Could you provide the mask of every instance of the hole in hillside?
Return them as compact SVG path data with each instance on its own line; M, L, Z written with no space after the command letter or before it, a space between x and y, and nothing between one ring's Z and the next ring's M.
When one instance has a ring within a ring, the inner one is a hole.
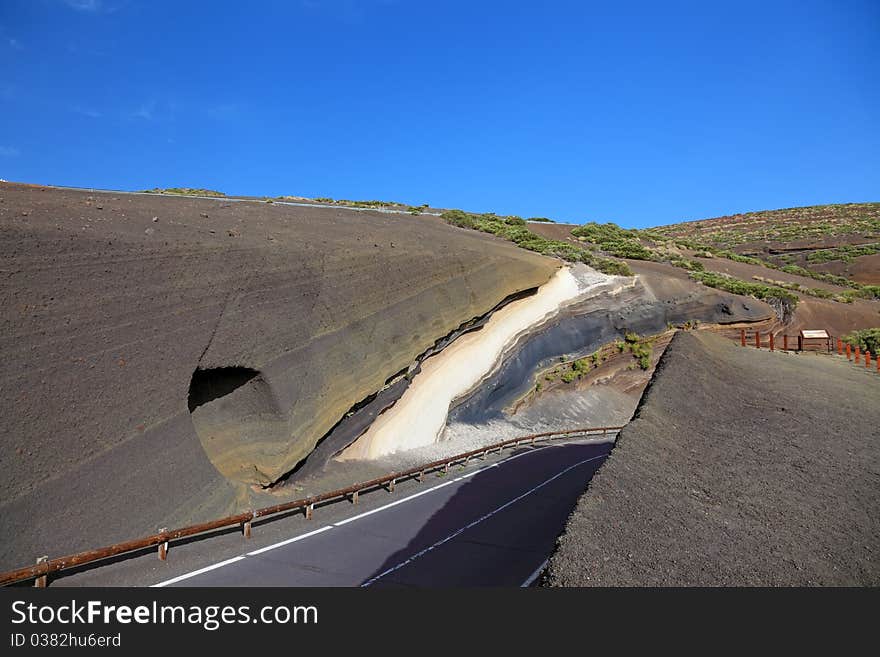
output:
M229 394L247 383L257 376L259 372L250 368L233 366L207 369L196 369L191 380L188 397L188 406L191 413L198 407Z

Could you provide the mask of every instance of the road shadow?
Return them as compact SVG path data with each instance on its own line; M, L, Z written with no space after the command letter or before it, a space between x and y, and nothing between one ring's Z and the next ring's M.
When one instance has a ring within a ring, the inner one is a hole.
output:
M361 585L391 587L521 586L551 554L572 510L612 448L612 443L556 445L536 450L523 448L497 467L489 467L459 483L441 508L426 519L418 515L425 512L416 505L403 505L395 515L397 527L379 528L393 533L418 523L419 529L406 546L391 554ZM464 474L454 467L447 476L453 479Z

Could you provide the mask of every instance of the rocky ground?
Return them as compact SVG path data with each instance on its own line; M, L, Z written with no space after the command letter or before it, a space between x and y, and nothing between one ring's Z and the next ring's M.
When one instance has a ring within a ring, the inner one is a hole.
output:
M661 585L880 585L880 434L880 376L834 356L770 352L746 348L708 332L680 332L667 349L631 423L622 432L614 450L576 506L543 581L550 586Z

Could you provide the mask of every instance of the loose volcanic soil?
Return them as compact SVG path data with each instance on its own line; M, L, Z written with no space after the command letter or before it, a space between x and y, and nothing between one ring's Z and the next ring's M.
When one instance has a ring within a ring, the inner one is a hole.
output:
M264 203L62 189L0 182L0 322L0 408L3 416L0 457L0 568L20 566L43 554L57 556L260 505L259 485L272 482L294 467L351 407L377 391L440 338L515 293L542 285L561 264L476 231L451 227L438 218Z
M576 506L543 579L550 586L661 585L879 585L880 574L880 375L835 356L783 353L743 348L724 338L703 331L678 333L664 354L632 422L621 433L615 449Z

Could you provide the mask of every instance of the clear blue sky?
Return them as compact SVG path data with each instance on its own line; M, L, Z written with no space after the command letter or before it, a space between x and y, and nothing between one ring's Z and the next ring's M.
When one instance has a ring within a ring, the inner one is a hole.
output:
M217 2L142 0L0 0L0 177L18 181L122 189L174 186L211 187L228 193L394 200L573 221L613 220L628 226L644 226L751 210L833 202L880 201L880 1L719 2L480 2L476 0L313 0Z

